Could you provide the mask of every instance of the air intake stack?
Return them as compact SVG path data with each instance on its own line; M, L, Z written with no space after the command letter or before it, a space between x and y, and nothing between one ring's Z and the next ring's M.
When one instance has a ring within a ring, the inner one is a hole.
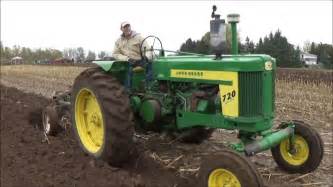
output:
M231 24L232 36L232 53L233 55L237 55L238 53L238 46L237 29L237 25L235 24L239 23L239 16L240 18L239 14L229 14L227 17L227 22Z

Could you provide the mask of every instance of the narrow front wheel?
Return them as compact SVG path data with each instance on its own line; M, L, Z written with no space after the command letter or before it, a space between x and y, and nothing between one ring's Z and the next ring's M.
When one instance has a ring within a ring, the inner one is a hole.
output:
M314 171L319 165L323 157L323 142L321 138L317 132L309 125L301 121L294 121L295 126L294 145L292 149L290 145L290 140L288 139L283 140L280 144L275 147L271 149L272 155L278 166L282 169L290 173L306 173Z

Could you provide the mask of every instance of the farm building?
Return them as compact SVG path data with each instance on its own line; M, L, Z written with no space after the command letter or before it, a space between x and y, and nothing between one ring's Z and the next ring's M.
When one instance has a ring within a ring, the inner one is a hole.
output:
M317 55L312 54L308 53L301 53L300 55L300 59L303 64L306 65L315 65L319 64L317 62Z
M11 59L11 64L23 64L23 58L18 56L14 57Z
M72 60L67 58L59 58L50 62L53 64L66 64L73 63L74 62L73 58Z

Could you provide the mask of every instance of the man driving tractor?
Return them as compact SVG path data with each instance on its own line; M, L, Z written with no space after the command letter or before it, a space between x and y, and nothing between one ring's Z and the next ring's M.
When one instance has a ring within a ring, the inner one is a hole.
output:
M143 46L140 45L144 39L140 34L132 30L129 22L126 21L121 23L120 29L122 33L119 39L115 43L112 57L113 56L116 60L123 61L128 61L129 65L128 78L125 84L126 90L130 90L131 86L131 82L133 74L133 71L142 71L144 67L146 71L146 81L152 80L152 67L150 61L152 57L149 52L145 53L144 58L141 57L142 50L148 51L149 47L147 42L143 42Z

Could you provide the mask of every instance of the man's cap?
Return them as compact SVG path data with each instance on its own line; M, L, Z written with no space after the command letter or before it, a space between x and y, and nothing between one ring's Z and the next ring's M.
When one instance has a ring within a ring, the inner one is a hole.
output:
M131 24L127 21L125 21L121 23L121 28L126 27L124 26L129 25Z

